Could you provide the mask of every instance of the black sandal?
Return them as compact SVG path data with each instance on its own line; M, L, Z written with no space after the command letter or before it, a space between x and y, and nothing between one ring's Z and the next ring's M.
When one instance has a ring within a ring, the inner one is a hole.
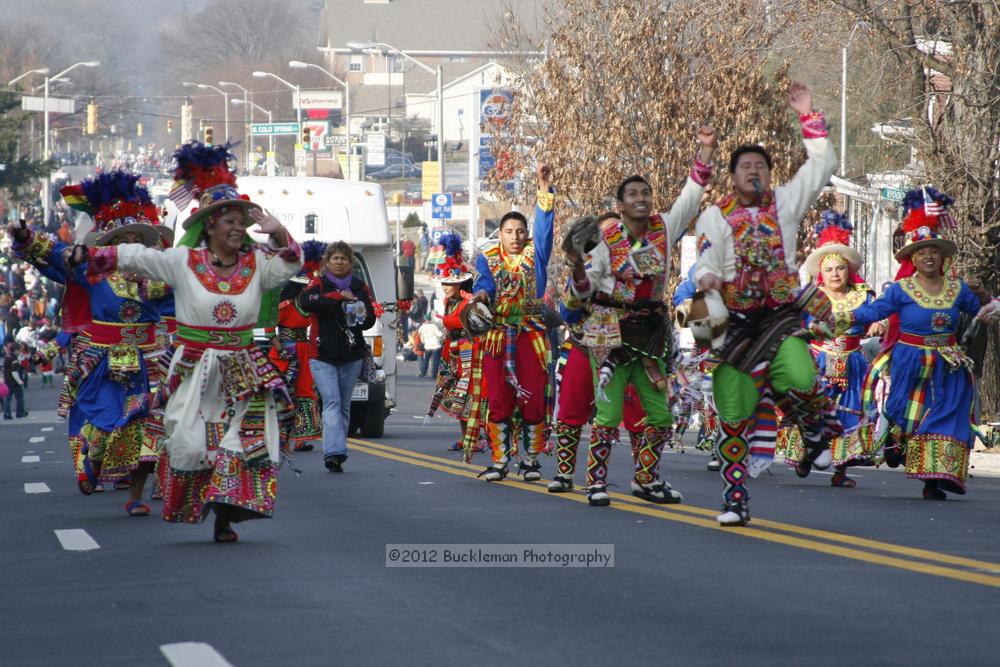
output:
M238 535L231 527L227 526L226 527L217 529L214 532L214 541L220 543L235 543L238 539Z

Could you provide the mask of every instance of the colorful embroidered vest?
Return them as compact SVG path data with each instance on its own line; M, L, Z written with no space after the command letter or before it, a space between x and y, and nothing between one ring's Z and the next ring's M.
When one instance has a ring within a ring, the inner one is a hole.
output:
M504 260L500 244L496 244L483 252L496 286L494 324L521 326L525 317L540 315L542 303L537 294L535 267L535 255L533 242L529 242L519 256L519 260L516 266L509 268Z
M789 304L795 300L799 281L797 273L789 272L785 258L783 238L777 215L773 192L763 194L761 205L755 216L751 211L740 205L734 194L726 195L716 204L731 228L735 255L735 275L733 279L724 283L722 293L725 304L730 311L746 312Z
M615 285L611 297L617 301L629 302L635 299L637 283L644 278L652 280L651 300L661 300L665 289L666 281L667 236L662 218L657 214L650 218L645 237L647 243L641 255L635 256L637 261L633 261L632 246L626 229L622 221L611 219L601 228L602 237L609 250L611 270L615 278Z

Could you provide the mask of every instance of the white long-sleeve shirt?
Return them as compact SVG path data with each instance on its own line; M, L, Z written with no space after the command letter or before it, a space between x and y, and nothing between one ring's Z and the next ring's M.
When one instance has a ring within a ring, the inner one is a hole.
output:
M785 260L790 273L798 273L796 260L798 227L807 210L813 205L817 197L837 168L837 157L828 137L803 139L808 158L790 181L774 189L774 201L782 237ZM718 206L714 205L701 213L695 230L698 237L699 256L694 275L696 281L710 272L727 282L736 278L736 257L731 227Z

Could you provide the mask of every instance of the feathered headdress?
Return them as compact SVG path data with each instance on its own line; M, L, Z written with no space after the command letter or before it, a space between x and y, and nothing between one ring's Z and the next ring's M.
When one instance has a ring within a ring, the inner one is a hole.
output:
M322 258L327 248L327 244L321 241L313 239L303 242L301 246L304 263L299 275L309 279L321 269L321 264Z
M902 204L905 214L901 226L909 242L895 254L895 258L901 262L919 248L928 245L937 245L945 257L951 257L957 250L957 245L943 235L942 228L953 229L957 226L948 210L954 202L953 198L929 186L907 191Z
M123 171L116 171L102 173L91 179L87 179L78 184L67 186L59 190L65 202L73 209L86 213L94 220L94 229L86 235L85 243L102 245L110 242L125 231L139 233L145 245L155 245L160 241L161 235L157 208L151 200L148 190L139 184L139 176Z
M462 239L459 235L450 233L441 235L439 243L443 250L443 260L435 267L434 279L444 283L459 283L464 282L472 277L471 271L463 259Z
M208 189L220 185L227 184L236 187L236 175L229 168L229 160L235 158L229 151L233 144L209 145L194 141L180 147L173 156L175 163L173 187L168 196L181 211L186 208L192 200Z
M855 279L861 263L860 254L850 246L851 234L853 227L847 215L829 209L822 212L820 222L816 225L815 232L816 241L815 248L806 259L805 265L808 273L822 285L821 268L824 259L833 256L841 258L849 264L852 275L852 282L859 282L860 278Z

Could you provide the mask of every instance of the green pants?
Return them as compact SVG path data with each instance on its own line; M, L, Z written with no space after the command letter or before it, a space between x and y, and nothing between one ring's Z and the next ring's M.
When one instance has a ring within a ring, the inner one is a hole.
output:
M768 369L767 380L776 394L786 394L790 389L805 392L813 387L817 373L815 364L807 343L799 337L789 337L780 345L776 354ZM759 394L753 379L749 373L740 372L731 364L723 363L713 371L713 395L718 414L723 421L732 422L750 418L754 414L759 398Z
M636 359L616 366L610 382L603 390L608 400L604 400L598 395L596 367L593 358L590 363L595 372L594 379L596 412L595 425L617 428L623 417L624 395L627 385L632 382L638 395L649 425L658 428L669 427L672 422L672 414L667 404L666 392L658 389L649 379L643 367L641 359ZM666 378L665 364L660 360L656 360L659 371Z

